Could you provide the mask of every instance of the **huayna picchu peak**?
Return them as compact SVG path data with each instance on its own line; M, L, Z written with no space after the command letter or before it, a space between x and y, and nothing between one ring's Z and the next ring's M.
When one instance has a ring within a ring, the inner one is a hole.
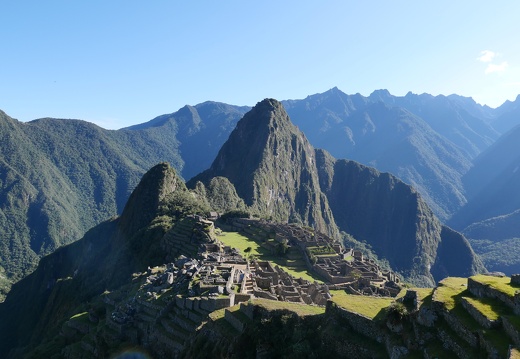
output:
M282 104L274 99L265 99L259 103L241 119L227 141L222 147L210 168L188 182L188 187L194 187L197 181L207 183L211 178L219 176L228 178L235 188L237 193L252 210L279 221L295 221L315 227L319 230L334 235L336 228L325 197L319 190L319 181L316 169L314 150L303 134L291 122Z

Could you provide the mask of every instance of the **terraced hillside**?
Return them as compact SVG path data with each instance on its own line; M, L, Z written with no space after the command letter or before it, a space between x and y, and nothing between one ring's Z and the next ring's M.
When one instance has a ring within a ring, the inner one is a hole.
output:
M479 275L468 278L447 278L440 282L439 286L434 290L432 300L432 307L438 314L437 328L438 334L444 345L448 347L461 358L472 358L483 357L502 358L507 356L511 346L520 346L520 296L517 292L520 287L520 283L514 278Z
M292 357L302 355L368 358L435 358L509 358L520 346L520 277L500 277L481 275L465 278L450 277L445 279L435 288L410 288L393 297L354 295L343 289L331 289L325 305L320 305L259 298L252 289L258 282L244 280L241 286L229 286L229 278L223 291L214 290L220 277L237 278L248 271L228 272L224 264L212 266L205 272L209 262L200 262L181 256L176 262L150 268L145 272L134 273L132 281L112 292L107 291L87 304L80 307L63 323L59 334L48 338L26 356L33 359L58 353L64 358L92 358L130 352L144 354L159 358L176 357L184 358L273 356ZM202 248L218 248L219 256L228 255L240 268L252 270L259 261L271 261L279 270L298 275L298 267L305 258L293 245L288 257L273 254L271 238L277 236L259 221L240 222L256 224L245 226L240 232L227 232L231 227L214 228L212 222L188 216L164 236L164 241L179 254ZM316 273L308 269L305 275L311 280L324 279ZM247 261L240 261L240 253L247 257ZM215 282L206 284L209 277ZM206 254L207 261L212 255Z

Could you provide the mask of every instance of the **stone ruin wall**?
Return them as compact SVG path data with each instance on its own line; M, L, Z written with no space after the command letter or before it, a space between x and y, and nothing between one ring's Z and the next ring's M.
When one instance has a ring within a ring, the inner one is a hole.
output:
M334 316L338 316L345 319L349 323L353 330L367 337L375 339L378 343L383 343L384 338L383 337L382 332L377 323L371 319L360 314L354 313L340 307L331 301L327 301L326 312Z
M439 330L439 335L442 342L444 346L453 351L457 356L458 357L462 359L474 359L473 357L468 354L466 350L459 345L452 337L451 335L447 333L443 330Z
M449 327L453 330L473 348L477 348L478 344L478 339L474 332L465 327L460 321L457 316L451 313L443 308L442 312L440 313L447 323Z
M474 295L480 298L486 297L496 299L502 302L513 310L516 315L520 315L520 292L515 293L514 298L493 288L488 285L483 284L478 282L474 280L470 277L468 280L468 290ZM515 282L511 281L512 284L515 284L518 280L515 276Z
M484 315L476 308L465 298L461 296L460 300L462 305L471 316L483 327L488 329L500 327L500 318L496 320L491 320L489 319Z

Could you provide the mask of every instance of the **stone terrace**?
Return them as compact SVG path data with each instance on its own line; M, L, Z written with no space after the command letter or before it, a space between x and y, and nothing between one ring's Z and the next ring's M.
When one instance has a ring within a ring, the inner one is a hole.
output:
M481 352L485 352L489 358L499 358L506 357L512 346L520 347L520 319L516 310L519 299L520 284L509 278L487 275L479 275L469 278L448 278L440 282L433 295L432 306L439 318L435 326L444 346L457 354L460 358L472 358Z

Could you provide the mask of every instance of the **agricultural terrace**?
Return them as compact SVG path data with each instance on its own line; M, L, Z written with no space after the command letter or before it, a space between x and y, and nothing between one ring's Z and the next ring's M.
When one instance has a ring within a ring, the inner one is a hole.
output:
M351 312L363 315L371 319L381 319L385 312L385 310L396 298L384 297L378 297L354 295L348 294L341 290L330 290L332 297L332 301L339 306Z
M515 291L520 290L520 286L516 285L510 283L511 279L508 277L500 277L485 275L478 275L470 277L470 278L477 282L482 284L487 285L511 297L514 297Z
M442 302L447 310L451 310L455 308L456 304L458 303L458 299L467 288L467 278L452 277L448 277L439 282L438 287L434 290L433 295L433 300L438 302Z

